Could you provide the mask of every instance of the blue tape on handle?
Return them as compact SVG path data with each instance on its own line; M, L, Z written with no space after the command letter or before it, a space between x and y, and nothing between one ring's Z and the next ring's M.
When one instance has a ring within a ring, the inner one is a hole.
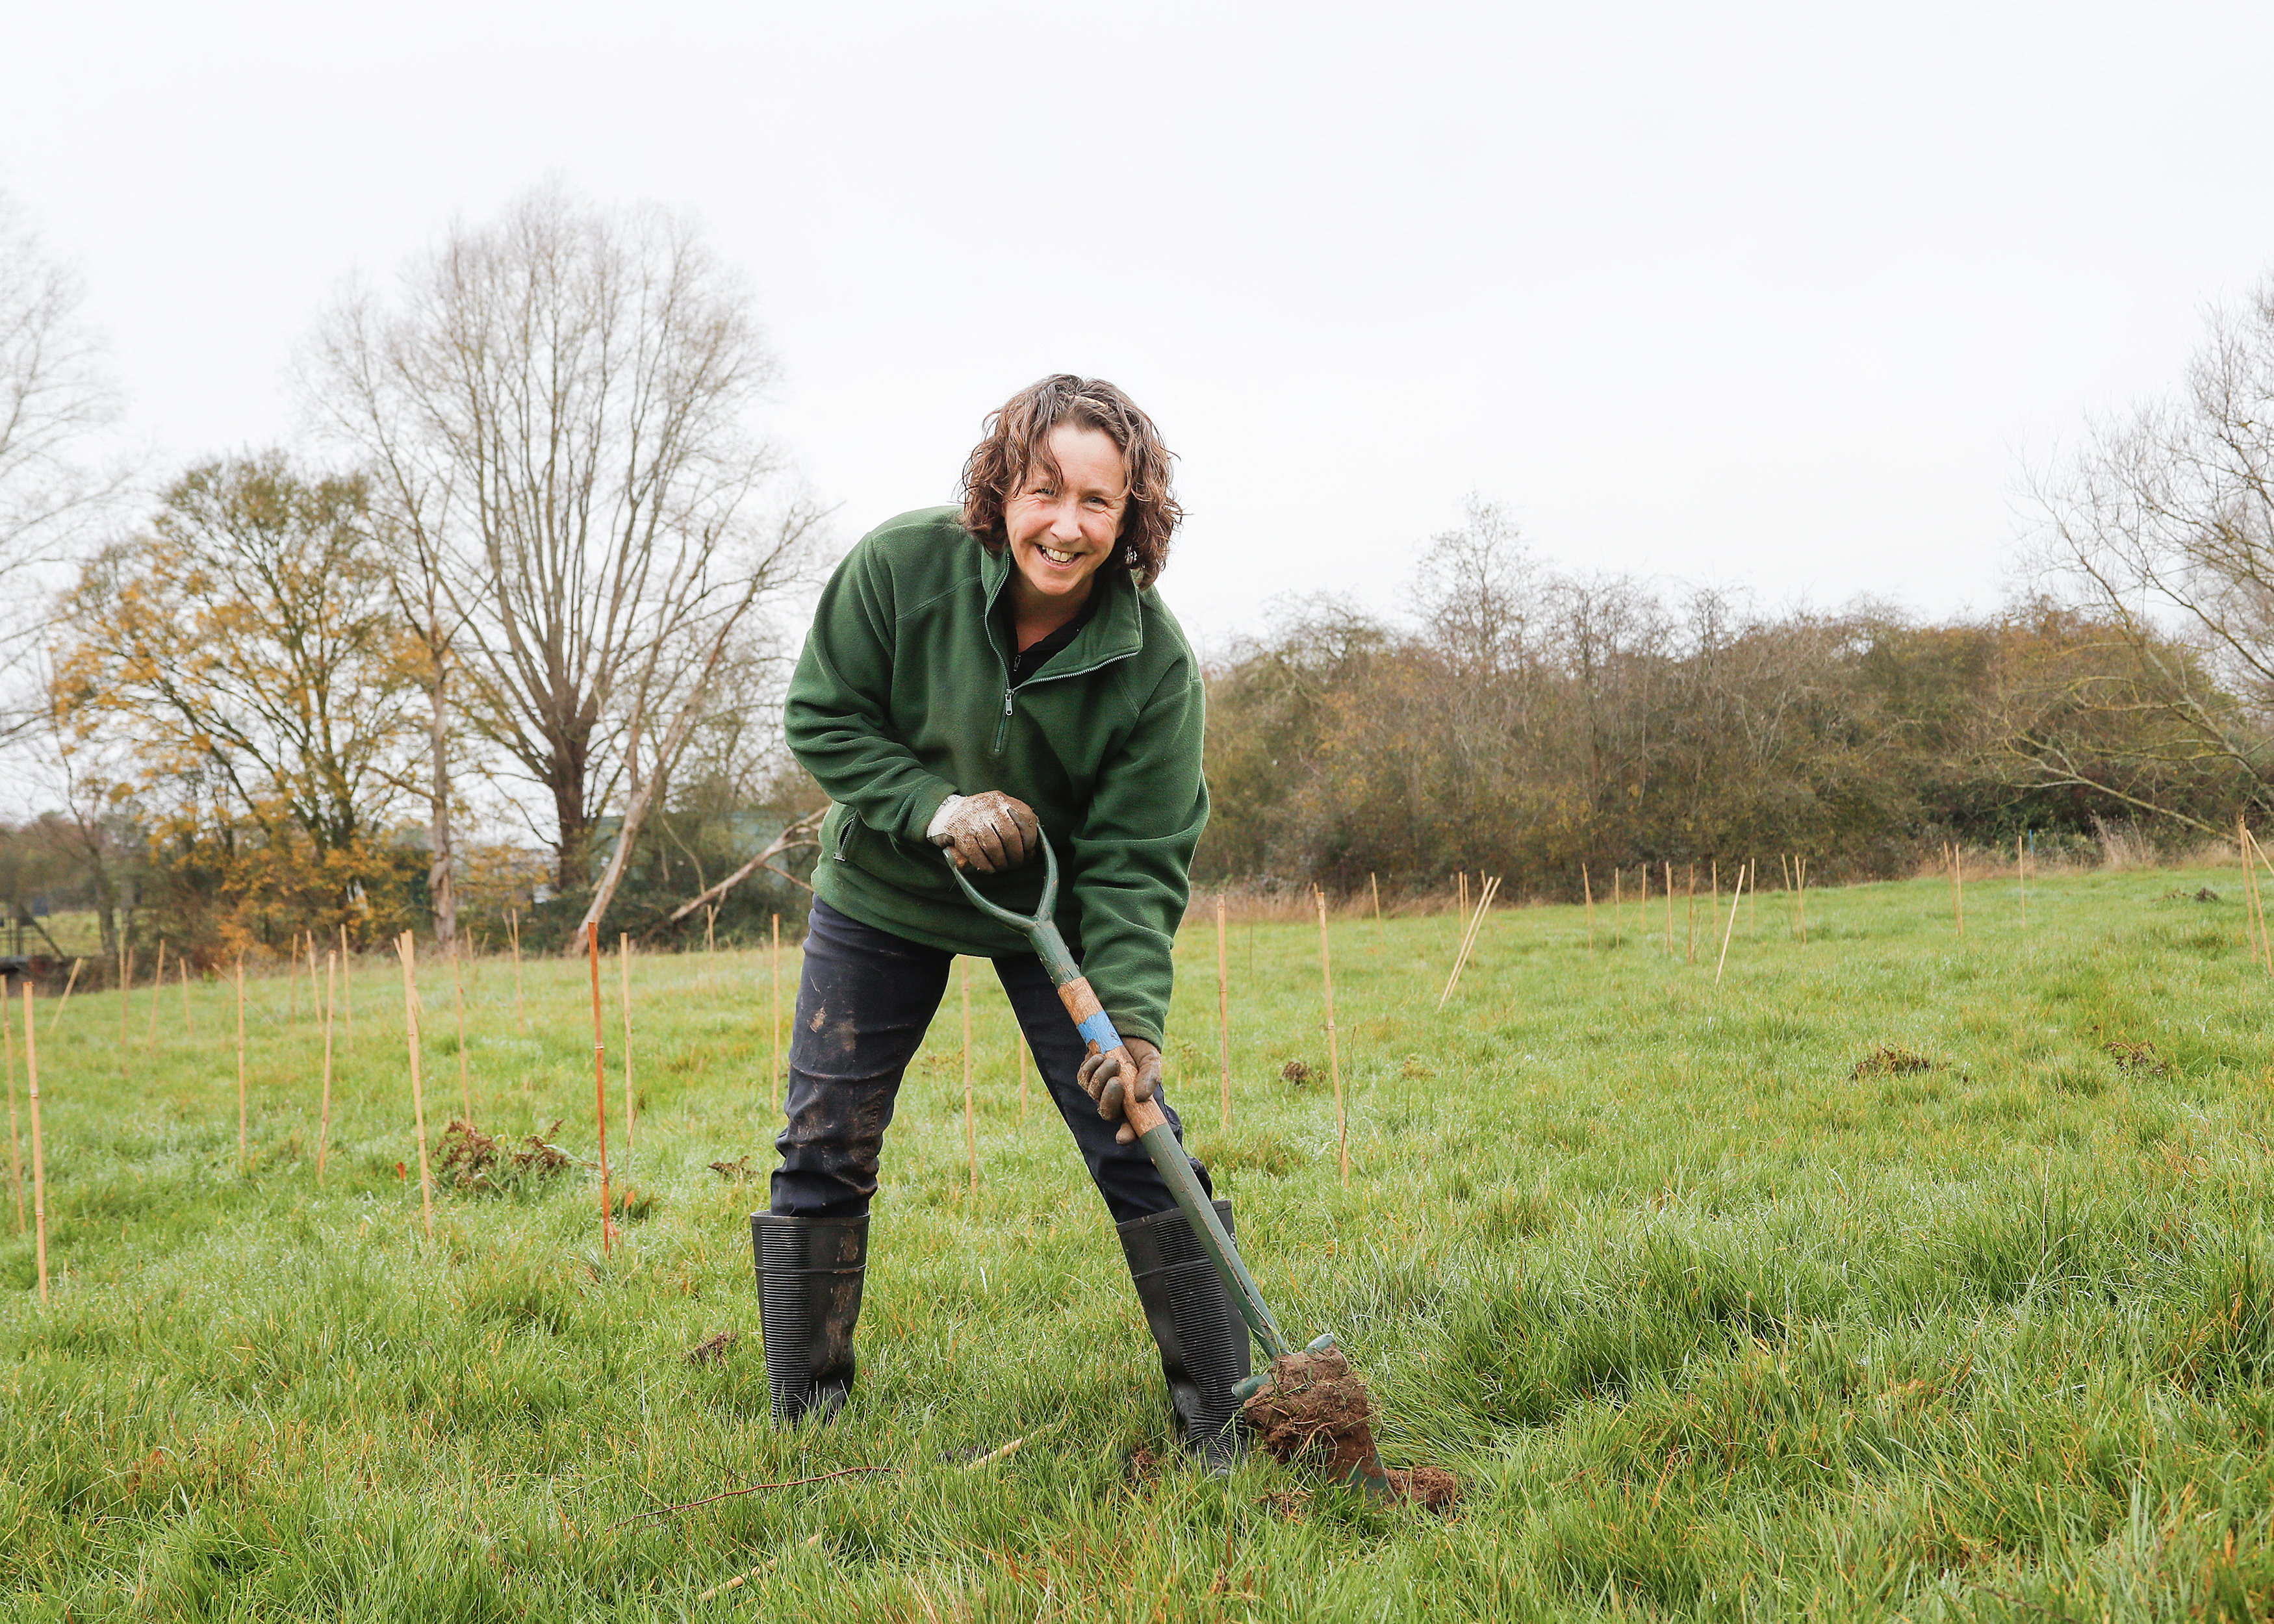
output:
M1109 1016L1102 1011L1078 1024L1078 1030L1087 1041L1096 1042L1102 1052L1122 1047L1122 1041Z

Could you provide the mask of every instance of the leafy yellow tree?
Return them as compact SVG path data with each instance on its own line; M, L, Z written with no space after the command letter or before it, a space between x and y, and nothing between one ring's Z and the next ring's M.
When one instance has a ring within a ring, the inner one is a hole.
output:
M403 705L416 662L390 604L387 570L370 533L363 481L301 474L278 452L193 468L172 487L149 526L104 548L88 562L65 601L54 695L66 727L83 739L105 734L122 748L139 796L162 812L158 842L199 876L199 885L260 904L247 927L259 935L309 907L357 914L366 891L403 866L379 841L409 773L418 729Z

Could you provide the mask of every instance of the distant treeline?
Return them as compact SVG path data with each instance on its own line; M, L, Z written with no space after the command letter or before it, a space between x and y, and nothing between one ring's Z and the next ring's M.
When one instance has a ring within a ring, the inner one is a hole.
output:
M1433 886L1461 870L1500 873L1509 895L1577 896L1583 863L1596 876L1639 864L1761 861L1773 877L1780 853L1807 853L1812 879L1855 879L1908 872L1945 840L2008 849L2022 831L2058 845L2091 839L2114 825L2157 845L2191 844L2232 824L2256 786L2233 759L2198 749L2148 676L2185 669L2198 693L2211 688L2185 648L2155 643L2144 665L2135 632L2047 604L1976 622L1922 626L1888 611L1752 614L1724 595L1699 591L1675 604L1628 579L1577 578L1540 568L1502 515L1478 506L1463 530L1438 537L1419 558L1403 625L1331 600L1300 603L1211 673L1208 750L1214 809L1197 875L1204 882L1319 883L1332 891Z

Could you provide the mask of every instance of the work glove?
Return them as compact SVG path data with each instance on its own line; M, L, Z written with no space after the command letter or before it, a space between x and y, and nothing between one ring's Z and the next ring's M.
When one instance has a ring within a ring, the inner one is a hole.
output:
M1133 1143L1138 1135L1125 1116L1128 1101L1150 1101L1155 1098L1163 1068L1160 1049L1148 1040L1125 1036L1126 1050L1101 1051L1094 1041L1078 1072L1077 1082L1096 1104L1100 1116L1109 1120L1120 1119L1115 1142L1121 1144Z
M969 796L952 796L943 802L927 828L927 836L935 846L948 849L953 863L986 875L1020 867L1040 844L1040 825L1033 811L1023 802L1002 792L987 792Z

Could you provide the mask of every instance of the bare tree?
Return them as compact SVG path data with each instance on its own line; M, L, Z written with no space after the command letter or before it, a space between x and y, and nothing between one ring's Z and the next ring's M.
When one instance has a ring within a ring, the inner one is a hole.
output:
M741 287L689 222L651 207L603 212L554 191L537 192L486 228L460 227L405 274L393 298L356 290L323 321L304 368L312 403L372 464L380 505L432 560L436 617L446 608L467 715L549 802L557 883L567 891L588 885L595 821L621 789L625 807L615 853L593 890L589 921L602 916L655 793L702 712L704 695L742 624L764 598L797 579L818 515L802 500L778 498L780 461L748 430L747 416L776 370Z
M457 908L450 770L454 714L451 682L464 614L455 607L446 584L439 536L421 522L423 509L415 502L401 508L402 523L380 522L377 527L388 568L389 593L410 630L417 683L427 701L427 781L422 794L429 809L429 901L437 943L446 951L455 948L457 936Z
M119 470L101 466L100 440L117 417L117 402L102 345L79 315L84 293L76 272L49 252L21 207L0 194L0 657L20 657L45 596L22 579L63 560L124 483ZM2 718L0 733L23 724Z
M2206 337L2173 395L2092 432L2076 451L2036 477L2034 492L2044 517L2039 562L2105 633L2114 660L2087 662L2071 697L2095 709L2160 712L2159 748L2174 763L2221 766L2246 778L2258 803L2270 806L2269 715L2274 705L2274 275L2246 299L2210 314ZM2037 776L2044 786L2105 786L2101 776L2065 752L2044 750Z

